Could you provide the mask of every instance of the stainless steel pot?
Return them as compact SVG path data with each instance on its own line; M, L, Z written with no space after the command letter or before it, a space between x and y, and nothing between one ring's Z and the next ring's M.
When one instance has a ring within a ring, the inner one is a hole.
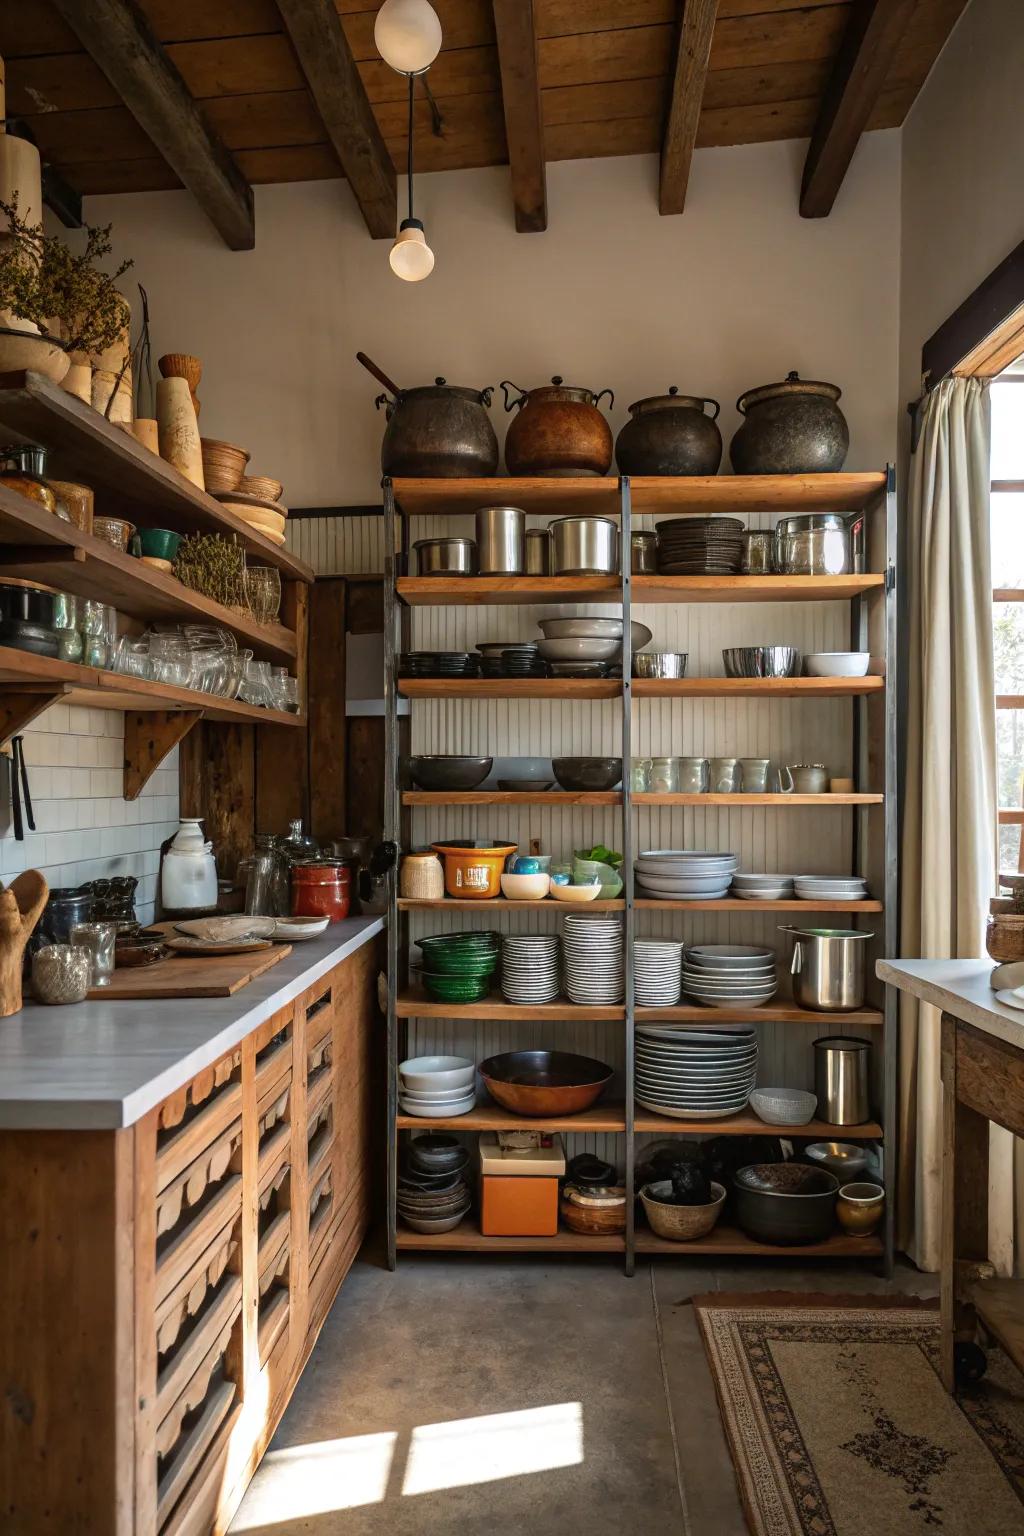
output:
M525 569L527 574L536 575L548 575L551 571L551 539L548 527L527 530L525 537Z
M474 575L477 570L477 547L475 541L467 537L448 537L419 540L414 545L419 575Z
M780 930L790 934L794 940L791 970L794 980L794 997L799 1007L814 1011L839 1012L855 1010L863 1005L865 992L865 941L873 937L872 933L856 930L813 928L808 930L786 925Z
M478 570L481 575L496 574L518 574L523 572L525 561L525 511L513 506L479 507L476 512L476 538L478 549Z
M851 523L840 514L826 513L786 517L779 520L774 533L774 564L776 572L793 575L846 575L858 569L857 556ZM863 521L859 514L852 525L862 533Z
M869 1071L870 1042L856 1037L829 1036L814 1040L815 1084L818 1117L834 1125L854 1125L864 1123L870 1116Z
M566 517L555 520L550 526L553 545L553 574L558 575L613 574L618 571L618 528L611 519L596 517Z

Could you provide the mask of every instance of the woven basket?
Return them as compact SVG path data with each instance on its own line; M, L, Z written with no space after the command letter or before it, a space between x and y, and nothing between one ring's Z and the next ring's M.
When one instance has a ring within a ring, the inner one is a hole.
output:
M989 916L986 933L986 948L990 957L1000 963L1024 960L1024 914L998 913Z

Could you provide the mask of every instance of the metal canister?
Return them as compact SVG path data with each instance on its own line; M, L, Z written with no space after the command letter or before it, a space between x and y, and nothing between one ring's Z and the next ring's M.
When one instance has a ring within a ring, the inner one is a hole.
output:
M611 519L591 516L557 518L550 526L553 543L553 573L557 575L614 574L618 569L618 527Z
M487 506L476 509L476 538L478 549L478 567L480 575L499 574L518 574L523 572L525 563L525 514L522 509L512 506Z
M528 575L549 575L551 571L551 539L548 527L527 530L525 537L525 570Z
M815 1088L818 1118L840 1126L861 1124L870 1118L869 1071L870 1041L856 1037L830 1036L814 1040Z
M776 571L782 574L819 576L849 574L854 568L853 542L847 518L837 513L816 513L781 518L776 525L774 537L774 562Z
M795 1001L799 1007L813 1011L834 1012L852 1011L862 1006L865 993L865 944L874 934L858 930L814 928L803 929L789 925L783 930L792 935L794 942L791 966Z

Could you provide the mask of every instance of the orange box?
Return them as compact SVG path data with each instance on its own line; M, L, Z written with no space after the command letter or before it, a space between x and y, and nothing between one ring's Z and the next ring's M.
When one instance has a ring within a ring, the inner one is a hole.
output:
M554 1236L558 1229L558 1179L554 1177L514 1177L484 1176L482 1180L481 1231L484 1236Z

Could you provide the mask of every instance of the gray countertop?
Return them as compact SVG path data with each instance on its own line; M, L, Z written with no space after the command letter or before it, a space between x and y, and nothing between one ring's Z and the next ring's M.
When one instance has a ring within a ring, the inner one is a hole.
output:
M994 963L989 959L879 960L875 971L881 980L959 1018L1024 1051L1024 1011L1016 1010L998 1002L990 984Z
M281 1009L383 929L381 917L353 917L332 925L321 938L294 944L291 953L231 997L138 1001L91 1001L67 1007L49 1007L28 1001L20 1013L0 1021L0 1129L114 1129L130 1125L234 1046L275 1011Z

